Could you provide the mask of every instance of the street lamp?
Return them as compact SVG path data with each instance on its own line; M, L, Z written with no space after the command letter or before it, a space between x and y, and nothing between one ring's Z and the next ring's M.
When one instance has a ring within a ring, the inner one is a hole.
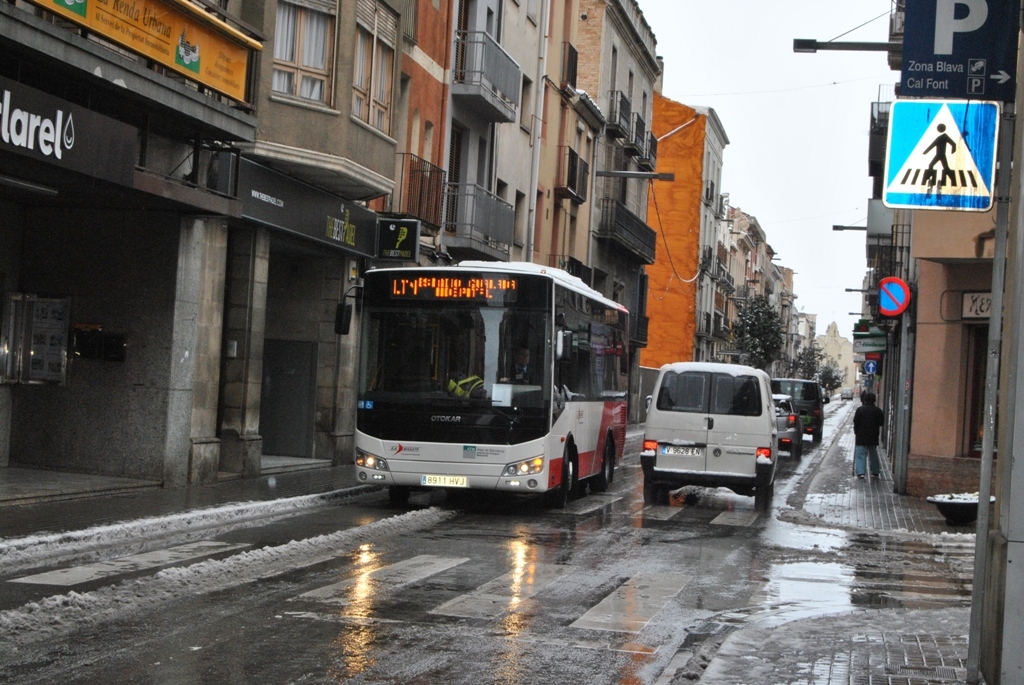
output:
M649 172L627 171L599 170L593 174L598 177L629 178L666 181L673 182L675 179L674 173L663 173Z
M793 51L797 53L815 53L820 50L874 51L887 52L902 51L902 42L838 42L832 41L822 42L815 39L793 39Z

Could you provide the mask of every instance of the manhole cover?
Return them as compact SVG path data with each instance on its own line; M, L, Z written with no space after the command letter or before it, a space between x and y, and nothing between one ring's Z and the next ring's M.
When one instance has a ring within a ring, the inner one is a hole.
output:
M910 676L916 676L928 678L948 680L959 680L956 669L949 667L942 666L936 667L912 666L902 665L886 665L884 672L887 675Z

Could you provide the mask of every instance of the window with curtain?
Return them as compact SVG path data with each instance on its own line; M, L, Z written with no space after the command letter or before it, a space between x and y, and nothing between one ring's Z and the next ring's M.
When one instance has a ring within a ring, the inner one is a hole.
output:
M353 85L353 115L373 126L384 133L390 135L390 126L398 25L398 16L385 5L375 0L358 0L356 11L358 23L355 50Z
M331 72L336 4L332 2L313 2L305 0L300 4L281 0L277 5L276 25L274 42L273 91L325 103L330 103L331 93Z

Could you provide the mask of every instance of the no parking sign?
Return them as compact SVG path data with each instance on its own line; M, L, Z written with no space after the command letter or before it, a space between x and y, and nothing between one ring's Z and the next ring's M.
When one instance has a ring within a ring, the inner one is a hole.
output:
M894 317L903 313L910 304L910 289L907 283L901 279L894 277L885 277L879 283L878 301L880 313L885 316Z

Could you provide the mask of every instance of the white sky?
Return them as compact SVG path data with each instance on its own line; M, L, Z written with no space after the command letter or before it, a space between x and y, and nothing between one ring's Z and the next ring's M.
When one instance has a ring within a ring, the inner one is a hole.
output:
M655 34L665 65L663 95L687 105L713 107L731 140L724 153L722 192L730 194L730 203L758 219L782 265L795 270L796 309L816 315L819 336L832 320L838 322L840 335L852 340L853 313L860 310L860 293L846 293L844 288L860 288L865 271L864 232L834 232L831 225L865 226L871 189L867 157L871 107L883 85L890 96L900 73L889 69L885 52L820 51L815 54L797 54L792 51L793 38L867 42L888 42L888 16L892 0L827 1L813 0L637 0Z

